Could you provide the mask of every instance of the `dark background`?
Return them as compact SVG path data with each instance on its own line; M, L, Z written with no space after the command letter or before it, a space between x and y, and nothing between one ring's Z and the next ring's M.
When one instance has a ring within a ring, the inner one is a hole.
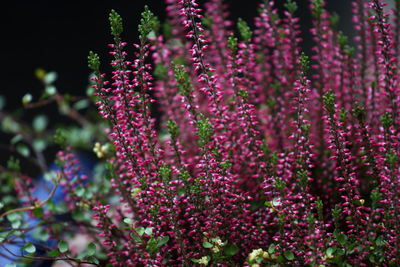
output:
M137 38L137 27L143 7L146 3L155 14L163 21L165 19L164 0L97 1L62 1L38 0L36 1L12 1L2 8L1 24L2 34L1 64L0 95L6 96L8 104L6 108L10 110L21 106L21 97L28 92L35 96L39 96L43 87L35 77L34 72L35 68L42 68L48 71L55 71L59 74L56 84L58 91L84 95L89 72L87 68L86 58L89 50L93 50L99 53L104 59L109 60L107 44L112 41L108 24L108 14L112 8L120 13L124 20L124 40L132 44ZM257 14L257 7L261 0L225 0L230 5L231 18L235 20L240 17L252 24L254 18ZM351 6L350 1L327 0L328 9L341 15L340 28L346 33L351 33ZM309 0L298 0L299 9L296 14L301 17L304 31L305 49L310 45L309 29L310 25L310 15L308 10Z

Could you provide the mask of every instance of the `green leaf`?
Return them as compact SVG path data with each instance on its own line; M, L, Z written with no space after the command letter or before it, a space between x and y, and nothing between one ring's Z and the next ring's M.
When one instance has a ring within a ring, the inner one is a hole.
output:
M290 261L294 259L295 258L293 252L289 251L285 251L284 254L285 258Z
M21 220L21 215L19 213L15 212L13 213L11 213L7 215L7 219L11 222L18 221L16 220Z
M44 115L39 115L34 118L32 123L33 129L37 132L41 132L46 129L46 128L48 124L48 120L46 116Z
M156 240L152 238L150 240L149 239L147 243L146 250L151 253L157 252L156 251L160 248L157 245L157 240Z
M34 214L36 218L42 218L43 216L43 208L39 207L40 208L35 208L33 211Z
M92 256L88 256L86 260L92 263L99 264L99 261L96 257Z
M166 244L169 240L169 236L165 236L158 239L158 241L157 246L160 247Z
M7 267L16 267L18 266L14 263L8 263L4 266Z
M15 229L20 228L20 227L22 224L23 223L19 220L18 220L11 222L11 225L13 229Z
M80 186L76 188L75 193L78 197L83 197L85 193L85 188L84 188Z
M83 221L85 219L85 215L81 210L77 209L76 209L72 211L72 218L77 221Z
M126 218L122 221L125 223L129 225L133 224L133 220L130 218Z
M37 151L42 152L47 146L46 141L42 139L36 139L34 140L32 145L35 151Z
M239 249L236 245L232 244L227 244L224 249L224 251L225 255L226 255L230 257L235 255L239 250Z
M93 256L96 252L96 245L93 243L89 243L89 245L87 247L87 255L89 256Z
M62 240L58 243L59 252L60 251L62 253L64 253L68 251L69 250L68 243L66 241Z
M45 96L52 96L56 94L57 90L55 86L51 85L47 85L45 88Z
M378 236L375 242L376 246L380 247L381 246L385 245L385 241L383 236L379 236L379 238Z
M178 189L177 190L177 195L180 196L186 193L184 192L186 191L185 188L180 188Z
M214 246L212 244L206 241L204 242L202 243L204 244L202 244L204 248L211 248Z
M48 256L51 257L58 257L60 254L61 253L57 250L53 250L49 252Z
M21 250L25 250L28 253L35 253L36 251L36 249L35 245L32 244L32 243L28 243L24 245L21 249Z
M58 76L56 72L52 71L53 72L49 72L44 76L43 80L46 85L51 84L56 81L56 80Z
M137 230L136 231L139 236L144 236L142 235L146 232L145 231L144 227L139 227L135 229Z
M90 103L87 99L82 99L84 100L81 100L75 103L73 106L74 109L79 110L84 109L88 107Z
M153 232L152 228L146 228L144 231L145 234L149 236L150 236L154 233Z
M22 99L22 102L25 106L25 104L29 104L32 100L32 98L33 98L31 94L28 93L24 95Z
M346 238L347 236L345 234L341 233L337 233L335 236L336 240L337 238L338 243L342 245L343 246L344 246L346 242Z
M10 143L14 145L23 139L23 138L21 134L18 134L14 136L10 141Z
M49 240L50 236L50 235L46 229L42 227L38 227L33 230L32 236L35 240L43 242L47 242Z
M30 151L28 147L24 144L20 144L22 143L18 144L16 147L16 150L22 155L26 157L28 157L30 155Z
M326 255L329 257L331 257L334 251L332 247L329 247L326 251Z
M275 252L275 248L276 248L275 244L271 244L268 249L268 253L271 254L273 254Z
M87 250L83 250L78 254L77 259L81 260L84 259L87 255Z

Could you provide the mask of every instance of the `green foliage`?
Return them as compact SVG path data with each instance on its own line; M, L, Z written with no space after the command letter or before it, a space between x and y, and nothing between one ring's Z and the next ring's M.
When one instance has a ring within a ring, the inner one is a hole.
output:
M365 109L360 103L356 102L355 104L355 108L352 111L353 116L358 120L362 122L364 121L366 117L366 113Z
M213 21L211 17L206 14L201 20L203 25L206 27L210 28L214 22Z
M176 142L178 137L180 133L180 130L178 126L175 121L171 120L168 120L167 124L167 128L172 140L172 141Z
M324 94L323 99L324 105L330 116L333 116L335 112L335 97L336 97L334 93L331 91L329 91Z
M147 243L146 249L149 253L153 254L156 253L159 249L169 241L169 236L163 236L165 237L151 238Z
M300 61L301 69L304 74L307 74L309 70L310 66L310 64L309 57L303 52L300 57Z
M23 144L24 143L20 143L15 146L17 147L15 147L18 153L25 157L28 157L30 154L30 150L27 145Z
M66 130L62 128L57 128L54 137L54 142L61 147L65 147L66 146L67 134Z
M340 20L340 16L335 12L333 12L329 18L330 23L334 29L336 28Z
M144 233L149 236L151 236L153 233L153 229L149 227L147 229L146 227Z
M391 168L394 168L397 161L397 155L391 150L386 153L386 160L388 164Z
M24 95L22 99L22 103L25 105L30 103L31 102L33 98L31 94L29 93L28 93Z
M11 157L10 157L7 162L7 167L9 170L16 171L16 172L20 171L20 162L17 158Z
M348 113L345 108L342 107L339 112L339 118L340 122L344 123L346 122Z
M237 246L233 244L227 244L224 248L224 253L226 256L231 257L235 255L239 252L239 250L238 246Z
M307 137L308 137L310 132L311 124L309 124L305 123L307 124L303 124L299 127L302 129L303 133L304 136Z
M90 51L88 57L88 66L90 69L94 71L98 71L100 66L100 58L98 54L93 52L94 51Z
M342 50L343 49L344 49L347 44L348 46L348 38L344 33L340 31L337 36L337 39L339 44Z
M232 55L236 54L238 47L238 38L236 37L232 34L228 37L228 44L227 46L229 50L230 48Z
M87 253L88 256L92 256L96 254L96 245L93 243L89 243L86 249Z
M154 76L159 80L166 80L168 77L168 69L166 65L159 63L155 66L154 72Z
M46 128L48 124L48 121L47 116L43 115L39 115L34 118L32 124L33 129L37 132L43 132Z
M316 206L318 217L319 220L322 221L323 221L323 204L322 200L318 197L316 201Z
M384 126L385 131L389 131L390 128L393 124L393 120L391 114L387 112L388 113L383 114L381 117L381 121L383 128Z
M318 19L320 18L324 10L323 7L323 1L321 0L313 0L312 2L313 6L312 13L313 18Z
M179 93L183 96L189 96L193 89L190 81L190 78L183 65L174 65L173 67L174 71L174 75L176 80L178 83L178 89Z
M157 32L158 32L160 25L160 23L158 19L154 14L154 13L150 11L147 5L146 5L144 10L141 14L141 18L140 23L138 27L140 41L146 41L149 37L150 33L154 32L153 33L154 37Z
M62 240L60 241L59 241L58 245L57 245L60 252L62 253L66 253L69 249L68 243L66 241Z
M109 15L109 20L111 29L111 33L115 38L119 38L120 35L123 31L123 24L122 17L113 9L112 9Z
M298 175L299 179L300 186L305 187L308 183L308 171L303 169L302 169L297 172L297 177Z
M383 194L378 191L380 190L376 189L372 191L371 194L372 207L375 208L376 208L376 207L380 200L382 200L383 196Z
M232 164L229 160L225 160L227 161L220 163L220 166L223 167L221 168L225 170L232 166Z
M247 91L243 89L238 90L238 94L237 92L238 96L239 96L244 99L244 100L248 98L249 95Z
M200 119L197 123L197 128L196 135L199 137L198 142L199 146L202 147L209 143L211 136L212 138L213 133L213 129L211 124L207 118L202 114L200 114Z
M246 21L242 20L244 19L239 18L237 25L240 35L243 41L247 43L250 42L252 36L252 32Z
M285 4L284 5L285 8L292 14L294 14L297 10L298 8L297 3L291 0L287 0Z
M204 243L202 244L204 248L212 248L213 246L210 242L204 241L206 242L202 242Z
M32 254L36 252L36 248L35 245L29 242L30 243L25 244L21 249L21 250L25 251L30 254Z
M169 181L171 178L172 170L170 166L166 164L163 164L160 168L159 172L161 176L165 181Z
M276 178L275 176L275 181L274 185L277 190L282 192L286 186L286 182L282 179L281 179L277 176Z
M285 258L289 261L291 261L295 259L294 255L292 251L285 251L284 254Z
M145 228L143 227L139 227L135 229L136 233L140 236L144 236L143 235L145 232Z

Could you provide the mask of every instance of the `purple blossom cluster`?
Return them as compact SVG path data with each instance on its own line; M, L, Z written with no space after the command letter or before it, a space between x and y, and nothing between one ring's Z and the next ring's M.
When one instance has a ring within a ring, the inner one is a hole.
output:
M109 16L114 43L110 45L113 71L109 74L100 72L99 56L91 52L88 65L93 69L99 112L111 125L107 132L116 152L106 158L112 167L112 188L119 198L118 204L99 199L92 207L99 235L98 244L106 253L108 263L114 266L326 266L400 266L400 178L399 85L400 41L399 10L387 11L384 1L353 0L353 21L357 34L352 48L346 36L337 29L338 17L326 11L324 0L311 0L309 6L313 21L311 32L314 43L310 57L302 53L299 19L296 15L297 3L287 0L284 12L279 12L273 0L260 4L253 31L243 19L238 21L236 31L223 0L209 0L202 10L196 0L167 0L167 21L163 27L164 34L160 34L160 22L146 6L139 28L140 37L132 60L128 60L127 44L121 40L122 18L113 10ZM70 198L69 206L78 200ZM67 170L74 172L73 163Z

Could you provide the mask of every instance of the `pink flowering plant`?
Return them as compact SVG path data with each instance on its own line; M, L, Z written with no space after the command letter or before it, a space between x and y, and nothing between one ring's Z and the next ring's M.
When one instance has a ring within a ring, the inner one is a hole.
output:
M98 54L90 52L88 59L99 113L108 124L104 129L105 137L93 147L105 170L94 178L80 174L80 165L73 146L69 145L64 134L58 130L56 141L63 148L56 157L60 167L54 174L55 187L61 186L65 194L59 209L50 198L41 202L31 197L29 179L5 180L16 185L14 191L26 196L2 213L0 246L22 239L25 243L18 256L26 261L38 259L59 260L105 266L400 266L400 161L399 77L400 49L400 0L394 10L387 10L382 0L353 0L353 23L357 34L353 43L337 29L338 17L326 11L324 0L311 0L309 5L313 23L311 30L313 46L309 57L302 52L297 3L286 0L284 11L280 13L272 0L261 3L252 29L241 18L237 23L230 21L227 6L222 0L210 0L201 9L196 0L166 0L167 21L162 24L146 6L139 25L139 42L133 45L133 56L128 56L129 46L122 40L123 24L119 14L112 9L109 17L114 43L110 44L112 73L102 73ZM58 242L55 248L24 240L24 235L36 227ZM78 235L85 236L87 246L79 251L70 245ZM24 213L41 221L34 227L26 226ZM67 210L72 216L59 218ZM41 257L36 254L39 248L45 252Z

